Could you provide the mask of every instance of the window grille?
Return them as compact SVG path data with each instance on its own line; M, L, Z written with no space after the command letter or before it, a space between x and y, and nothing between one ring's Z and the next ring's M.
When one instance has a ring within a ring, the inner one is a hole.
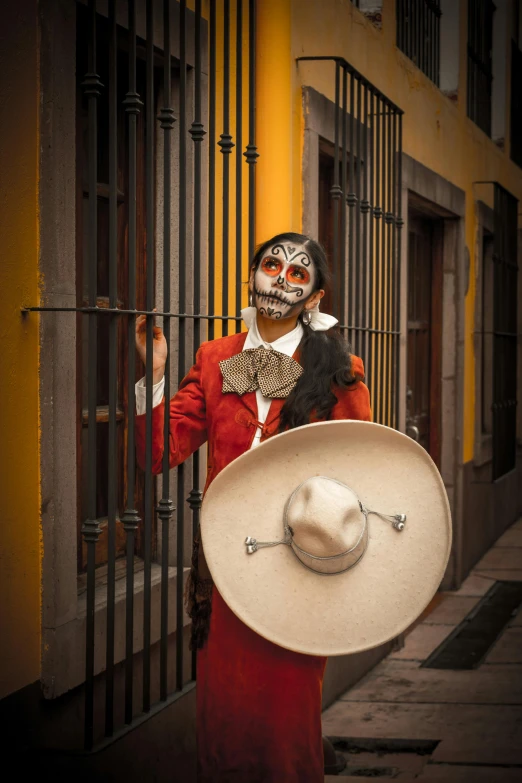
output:
M440 62L440 0L397 0L396 9L396 27L397 45L417 66L421 70L438 86L439 82Z
M494 16L495 6L492 0L468 0L467 87L467 115L486 133L491 136L492 92L492 49Z
M77 378L82 397L78 416L83 433L80 569L87 568L80 581L86 592L85 693L84 747L88 752L185 694L194 686L196 656L185 648L183 593L186 567L190 561L190 541L198 526L201 500L199 455L170 472L166 447L162 467L161 496L157 501L152 466L152 362L147 361L146 471L140 476L135 463L135 381L143 374L137 364L134 321L140 312L147 315L147 357L152 357L153 318L161 318L171 358L165 369L165 398L169 400L203 339L214 338L216 322L222 334L239 331L244 259L254 253L255 137L255 0L217 0L208 5L208 19L203 18L201 0L190 11L186 1L127 0L124 24L116 22L116 0L108 0L108 17L101 3L89 0L87 9L77 3L77 60L85 70L79 79L77 134L78 172L77 216L79 299L77 307L26 307L30 311L68 311L75 315L83 351ZM115 658L115 573L125 571L125 655L120 665ZM106 597L106 650L100 650L95 634L95 608ZM135 616L135 562L138 554L143 568L143 613L138 626ZM104 537L105 585L96 580L96 570ZM175 577L175 606L169 606L169 581ZM142 656L134 654L135 638L143 639ZM160 574L158 594L152 591L152 575ZM96 702L104 689L105 710ZM168 415L163 436L168 444ZM206 306L201 305L205 286Z

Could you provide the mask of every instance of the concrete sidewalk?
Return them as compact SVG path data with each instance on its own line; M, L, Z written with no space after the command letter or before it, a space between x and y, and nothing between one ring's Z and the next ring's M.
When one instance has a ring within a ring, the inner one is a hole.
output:
M323 713L323 734L336 740L336 749L344 751L348 767L338 776L328 776L324 779L331 782L340 778L357 781L375 777L382 781L417 781L421 783L511 783L522 781L522 605L511 617L479 666L469 670L420 668L422 663L477 605L496 581L522 581L522 518L507 531L477 565L458 591L437 594L432 610L407 636L404 647L388 656L359 683Z

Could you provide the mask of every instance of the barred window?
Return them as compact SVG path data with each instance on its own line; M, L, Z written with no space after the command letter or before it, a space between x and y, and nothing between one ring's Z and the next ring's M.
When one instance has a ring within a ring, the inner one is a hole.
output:
M491 136L492 106L492 61L493 29L495 5L491 0L469 0L468 4L467 83L467 115L486 133Z
M101 566L108 561L108 530L109 504L115 503L116 527L116 557L125 555L126 537L121 518L128 493L125 452L128 435L128 360L126 325L121 318L117 323L117 347L115 356L110 356L110 317L98 318L97 337L97 362L96 437L98 458L96 464L96 516L101 532L96 545L96 565ZM98 99L97 147L97 290L96 305L102 309L110 307L109 168L109 23L100 15L97 20L96 37L98 56L98 73L102 86ZM77 240L77 306L89 306L88 221L89 192L88 177L90 154L88 119L88 100L82 83L88 68L88 13L86 8L78 5L77 22L77 108L76 123L77 145L77 203L76 212ZM120 77L117 90L117 307L128 308L129 272L127 257L129 221L129 139L124 101L127 88L127 80ZM87 546L81 534L83 520L87 518L88 465L87 461L89 417L88 398L88 352L89 330L88 317L83 315L79 317L78 368L81 372L78 387L77 440L79 447L77 534L78 538L78 572L85 572L87 565ZM145 221L145 162L144 117L137 115L137 179L136 188L137 222L136 295L138 308L145 308L146 282ZM116 478L113 486L114 498L110 498L109 463L110 426L115 426ZM142 473L137 472L135 502L140 520L144 519L144 479ZM126 36L121 32L118 48L118 69L121 75L127 73ZM137 57L137 88L143 99L146 94L145 59ZM109 413L109 389L114 370L116 374L116 421L111 423ZM143 557L143 520L136 531L135 554ZM144 373L138 366L135 381ZM84 580L79 579L80 591Z
M397 0L396 11L396 25L397 45L417 66L421 70L438 86L440 78L440 21L441 15L440 0Z

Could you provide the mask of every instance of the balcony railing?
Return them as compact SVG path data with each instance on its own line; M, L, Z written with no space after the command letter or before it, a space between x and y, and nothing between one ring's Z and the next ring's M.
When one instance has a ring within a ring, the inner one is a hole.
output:
M305 62L332 62L332 92L335 96L334 178L330 193L333 204L333 235L331 252L333 272L333 310L354 353L364 358L374 420L392 427L398 427L401 245L400 236L403 221L401 215L402 122L403 112L374 85L341 57L298 57Z

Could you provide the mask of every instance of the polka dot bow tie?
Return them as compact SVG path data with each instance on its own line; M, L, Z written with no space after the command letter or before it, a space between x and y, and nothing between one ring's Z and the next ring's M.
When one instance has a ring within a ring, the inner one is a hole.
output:
M222 393L236 393L240 395L260 389L263 395L268 398L284 398L289 395L303 371L301 365L289 356L274 350L260 346L254 349L248 349L237 354L229 359L219 362L223 378Z

